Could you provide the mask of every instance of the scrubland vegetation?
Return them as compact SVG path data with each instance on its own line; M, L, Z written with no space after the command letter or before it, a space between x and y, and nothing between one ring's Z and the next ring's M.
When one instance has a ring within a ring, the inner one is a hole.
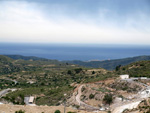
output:
M128 74L132 77L142 77L140 76L150 77L150 61L143 61L135 62L125 66L121 66L121 64L115 67L115 70L111 71L106 70L101 68L93 68L85 67L73 64L66 62L62 62L55 60L51 60L33 57L18 57L22 59L16 58L12 59L6 56L0 55L0 90L8 88L16 88L17 90L13 92L9 92L6 96L2 97L1 100L5 100L14 104L24 105L24 96L35 96L35 104L40 105L44 105L55 106L63 104L68 99L72 96L73 92L79 84L97 84L93 86L92 85L88 86L82 87L81 92L82 92L81 99L83 101L95 102L99 102L98 106L101 106L101 104L111 104L116 97L125 98L126 95L124 93L120 93L121 90L127 93L135 93L142 89L141 87L135 84L131 84L127 82L123 81L118 81L116 78L121 74ZM101 80L103 82L97 82ZM104 81L107 79L109 81ZM66 96L63 95L66 94Z
M38 105L58 105L62 104L65 99L70 97L73 91L76 87L74 84L93 82L106 79L107 78L114 76L111 71L107 71L103 69L99 69L96 71L92 71L92 68L88 68L75 65L74 64L64 63L54 60L40 59L32 60L34 59L29 59L25 60L21 59L17 59L15 60L5 56L0 56L0 79L1 83L0 86L1 89L12 88L17 88L18 90L8 94L4 97L2 98L4 99L15 104L24 104L23 100L25 96L29 96L32 95L36 97L36 99L35 103ZM67 95L67 97L64 97L65 92ZM15 79L16 83L14 81Z

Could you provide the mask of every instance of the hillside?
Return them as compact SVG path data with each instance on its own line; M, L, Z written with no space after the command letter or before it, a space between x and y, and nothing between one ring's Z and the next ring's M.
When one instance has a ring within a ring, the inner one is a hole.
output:
M22 70L22 66L12 63L14 62L14 60L6 56L4 56L0 55L0 76L2 74L6 74L18 71Z
M90 110L102 108L107 109L113 111L117 106L119 110L122 106L121 105L128 103L132 103L132 99L136 99L136 95L141 96L139 92L147 88L150 83L150 79L144 80L138 80L132 81L120 80L118 75L123 74L128 74L132 77L142 77L140 76L150 77L150 61L139 61L129 64L125 66L119 66L113 71L109 71L102 68L89 68L71 64L71 63L62 62L55 60L42 59L34 60L31 57L25 60L21 59L12 59L7 56L0 55L0 94L8 88L15 89L15 91L10 91L0 99L0 102L9 103L16 105L24 105L24 97L33 95L32 96L36 97L34 104L38 105L59 106L64 104L65 101L67 106L72 106L73 108ZM142 97L139 97L140 101L142 100ZM83 105L79 105L80 102Z
M133 77L149 77L150 79L150 61L137 61L139 62L135 62L125 66L122 66L118 69L119 70L115 72L118 74L126 74L124 73L128 74Z
M29 56L15 55L4 55L7 56L15 60L21 59L26 60L32 60L30 59L35 60L47 60L47 59L33 56Z
M30 59L30 60L17 59L17 60L12 59L6 56L0 55L0 90L2 90L8 88L16 88L19 90L10 93L3 97L2 100L3 102L3 99L13 103L14 104L24 104L23 100L25 96L33 95L37 97L36 102L37 105L59 105L63 103L64 99L64 94L66 93L68 98L70 97L73 91L77 86L79 84L90 82L93 82L106 79L110 77L114 76L113 73L104 69L98 68L100 69L87 68L79 66L61 62L54 60L42 60L44 59L34 60Z
M134 57L119 59L112 60L98 61L86 61L88 62L84 61L77 60L69 61L62 61L65 63L75 64L77 65L93 68L103 68L109 70L113 70L117 67L115 66L123 65L121 66L127 65L134 62L141 61L146 61L150 60L150 56L136 56L138 57ZM5 55L15 60L21 59L24 60L31 60L38 61L36 60L44 61L48 61L54 63L58 63L56 64L60 63L59 61L55 60L53 60L42 58L31 56L14 55L13 55Z
M119 76L115 78L114 77L104 80L92 83L88 83L80 85L77 92L77 96L76 96L72 97L72 100L76 97L75 100L79 105L80 103L80 107L86 107L86 109L95 109L95 110L99 108L107 110L108 109L114 113L122 113L123 111L126 113L131 113L128 111L138 111L135 113L142 113L145 111L149 111L146 113L149 113L150 104L146 103L145 105L146 98L147 100L150 96L150 61L137 61L139 62L135 62L128 65L119 67L117 70L112 72L116 75L125 74L129 74L131 78L132 77L149 77L148 79L136 78L122 79L121 80ZM148 103L149 103L149 99L148 101Z
M56 67L60 65L64 66L67 64L58 61L56 60L51 60L45 59L34 57L23 57L25 56L19 57L18 55L14 57L11 58L6 56L0 55L0 75L3 74L9 74L15 72L27 71L32 70L32 71L38 69L44 65L54 65L54 68L56 65ZM20 58L25 58L23 59ZM13 58L15 59L12 59ZM18 58L20 59L17 59ZM34 59L31 59L32 58ZM18 60L15 60L16 59ZM24 60L25 59L27 60Z
M117 67L116 66L120 65L125 66L123 65L127 65L134 62L139 61L145 61L150 60L150 56L136 56L138 57L134 57L119 59L112 60L98 61L90 61L86 62L77 60L71 61L66 61L66 62L79 65L87 67L99 68L99 67L109 70L113 70Z

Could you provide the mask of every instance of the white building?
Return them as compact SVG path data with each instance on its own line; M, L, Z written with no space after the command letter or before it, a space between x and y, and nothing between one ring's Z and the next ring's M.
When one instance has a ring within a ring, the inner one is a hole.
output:
M146 77L140 77L140 79L146 80L148 78Z
M28 105L33 104L34 100L34 97L32 96L28 97L25 97L24 100L25 104Z
M120 75L120 78L123 79L128 79L129 77L129 75L125 74L127 75Z
M30 96L29 100L29 104L33 104L34 98L33 96Z

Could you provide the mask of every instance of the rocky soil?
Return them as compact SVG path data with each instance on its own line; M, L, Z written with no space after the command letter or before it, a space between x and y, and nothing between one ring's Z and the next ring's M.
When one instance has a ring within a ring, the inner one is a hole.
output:
M61 112L62 113L64 112L64 106L30 106L16 105L2 104L0 106L0 113L15 113L15 111L17 111L22 110L26 112L24 113L43 113L41 112L46 113L53 113L57 110L60 110ZM89 112L81 110L77 110L73 109L70 107L66 107L66 113L70 111L72 112L79 113L92 113L90 112ZM107 113L105 112L96 112L99 113Z

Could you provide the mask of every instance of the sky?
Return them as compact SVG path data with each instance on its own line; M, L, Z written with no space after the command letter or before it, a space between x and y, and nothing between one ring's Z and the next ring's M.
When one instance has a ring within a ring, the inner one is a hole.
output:
M18 43L22 42L27 43L78 43L91 44L89 43L96 44L131 44L150 45L150 0L0 0L0 42L13 42Z

